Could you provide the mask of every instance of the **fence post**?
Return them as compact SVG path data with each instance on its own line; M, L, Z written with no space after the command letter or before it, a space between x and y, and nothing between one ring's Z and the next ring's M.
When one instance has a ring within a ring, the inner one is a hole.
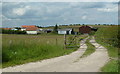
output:
M64 49L66 49L66 34L64 34Z
M57 44L57 37L56 39L56 46Z

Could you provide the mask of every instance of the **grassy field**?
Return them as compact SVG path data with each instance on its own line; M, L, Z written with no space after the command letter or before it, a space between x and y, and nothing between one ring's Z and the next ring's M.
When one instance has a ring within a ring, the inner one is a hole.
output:
M85 52L80 58L82 58L88 56L93 53L95 52L95 46L93 45L88 41L90 41L90 37L87 41L86 39L86 42L85 42L87 46L87 48Z
M105 27L101 28L97 31L95 35L96 41L108 49L108 53L111 58L115 58L113 59L112 59L108 62L109 63L105 65L101 70L104 72L118 72L118 60L114 60L118 58L118 47L119 49L118 40L119 42L118 38L119 40L118 35L119 35L118 32L118 26L111 26L109 27Z
M71 53L72 52L76 50L77 48L68 49L64 49L63 45L64 41L64 36L62 35L19 35L11 34L7 35L9 34L5 34L1 36L3 37L2 41L3 42L2 44L2 63L3 63L2 67L5 68L3 67L13 66L18 64L22 64L24 63L36 61L50 58L60 56ZM67 38L68 38L73 35L68 35Z

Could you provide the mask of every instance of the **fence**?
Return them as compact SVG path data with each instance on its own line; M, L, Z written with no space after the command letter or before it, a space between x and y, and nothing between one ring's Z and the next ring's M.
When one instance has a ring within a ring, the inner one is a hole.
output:
M64 35L64 49L73 48L78 48L80 45L79 41L80 43L80 40L82 40L78 35L70 36L68 39L65 33Z

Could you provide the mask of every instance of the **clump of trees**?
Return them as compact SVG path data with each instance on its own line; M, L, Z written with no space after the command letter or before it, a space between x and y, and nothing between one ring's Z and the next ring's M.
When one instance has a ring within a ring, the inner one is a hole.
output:
M14 30L5 30L3 28L1 33L4 34L26 34L26 31Z
M58 28L57 24L56 24L53 30L53 33L57 33L58 29Z

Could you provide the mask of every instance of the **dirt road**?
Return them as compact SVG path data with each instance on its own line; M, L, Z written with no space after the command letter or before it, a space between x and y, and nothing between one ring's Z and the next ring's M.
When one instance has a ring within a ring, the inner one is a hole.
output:
M80 58L87 48L86 44L85 43L86 39L82 41L81 40L80 47L77 51L76 51L68 55L63 56L55 58L44 60L40 62L35 62L21 65L12 67L5 68L4 67L3 72L99 72L101 67L104 66L107 61L109 61L109 56L108 58L107 50L103 47L97 43L95 42L94 38L89 41L94 45L95 45L96 49L96 51L94 53L87 57L81 58Z

